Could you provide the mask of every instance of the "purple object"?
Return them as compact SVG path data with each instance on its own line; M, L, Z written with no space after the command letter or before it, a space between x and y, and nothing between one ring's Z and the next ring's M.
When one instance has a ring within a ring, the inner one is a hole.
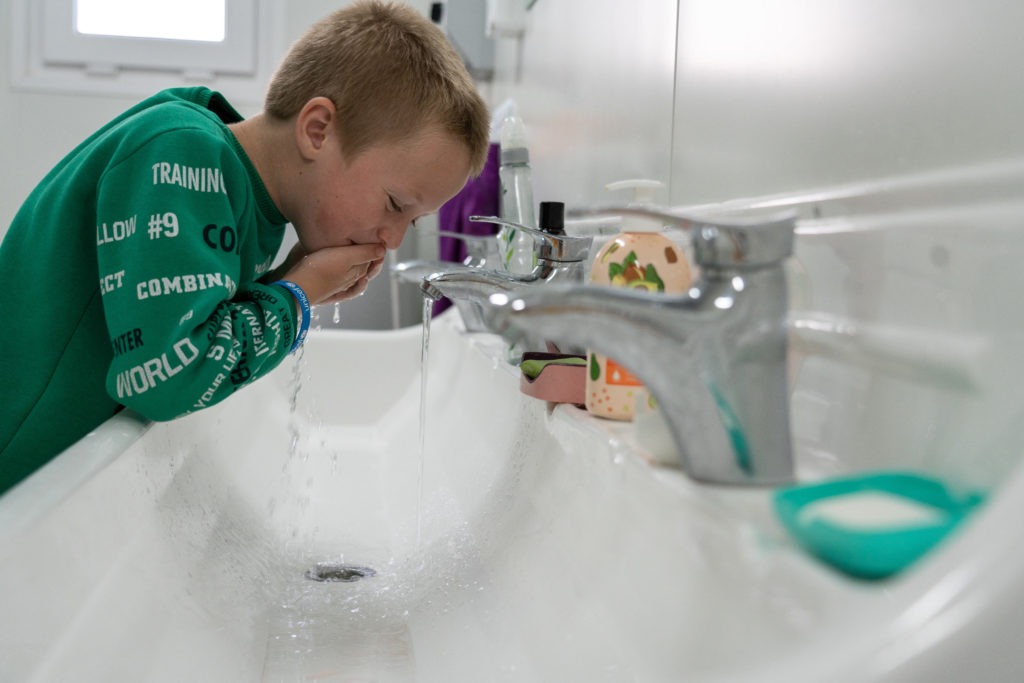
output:
M490 143L486 163L480 175L469 180L462 190L439 209L439 230L477 236L495 235L499 227L490 223L475 223L468 220L471 215L497 216L499 211L500 188L499 175L499 144ZM465 240L441 235L439 239L439 257L442 261L462 263L468 255ZM450 300L441 299L434 303L433 312L436 315L450 306Z

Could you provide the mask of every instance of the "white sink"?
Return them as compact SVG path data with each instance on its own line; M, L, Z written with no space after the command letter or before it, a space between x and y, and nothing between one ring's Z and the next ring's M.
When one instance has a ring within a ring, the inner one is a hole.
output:
M216 408L170 423L154 424L132 447L80 482L70 473L73 449L0 502L0 572L5 618L0 626L0 680L46 681L376 680L381 681L779 681L956 680L1000 644L998 628L1020 603L1020 553L1007 545L997 563L968 559L1000 530L1003 518L1021 519L1017 480L960 536L894 582L868 583L848 579L802 554L788 539L770 512L770 491L715 488L694 483L677 470L648 466L627 425L598 420L571 406L554 408L519 393L516 371L501 361L504 346L495 336L461 334L455 315L435 320L431 338L425 459L419 476L420 328L387 333L322 332L311 335L303 357ZM304 573L327 561L377 572L351 584L310 581ZM1008 647L994 665L1016 672L1022 660ZM37 498L44 486L54 500L41 510ZM289 409L296 382L302 383L294 413Z

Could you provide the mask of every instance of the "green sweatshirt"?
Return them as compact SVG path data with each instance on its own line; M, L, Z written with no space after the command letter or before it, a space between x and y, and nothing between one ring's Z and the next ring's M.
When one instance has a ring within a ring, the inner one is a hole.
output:
M0 313L5 321L0 366L0 494L126 406L153 420L168 420L214 404L281 363L295 338L296 320L293 296L283 288L259 283L281 246L286 221L273 203L254 167L226 125L242 119L221 95L204 88L179 88L162 92L128 110L80 144L41 181L18 212L0 248Z

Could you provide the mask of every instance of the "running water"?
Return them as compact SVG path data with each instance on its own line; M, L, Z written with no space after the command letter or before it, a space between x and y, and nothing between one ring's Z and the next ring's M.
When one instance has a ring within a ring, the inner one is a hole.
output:
M423 296L422 321L421 370L420 412L419 421L419 460L417 514L416 539L416 549L420 549L422 528L424 481L424 472L427 417L426 413L427 403L427 383L429 348L430 328L432 316L433 300L429 297Z
M300 437L297 408L299 395L302 387L302 374L304 367L303 359L304 355L304 347L300 347L296 353L292 368L292 373L289 385L290 390L289 401L289 433L290 439L289 460L296 457L298 453Z

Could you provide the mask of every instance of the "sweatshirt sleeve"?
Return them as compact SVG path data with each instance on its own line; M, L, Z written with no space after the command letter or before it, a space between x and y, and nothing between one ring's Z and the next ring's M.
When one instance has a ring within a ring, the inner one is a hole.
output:
M216 134L199 128L163 132L116 156L101 178L97 190L97 255L104 312L114 354L106 379L106 390L114 400L153 420L166 420L212 405L277 366L286 355L295 337L295 310L292 295L281 287L255 282L250 256L258 239L253 196L246 171L230 146Z

